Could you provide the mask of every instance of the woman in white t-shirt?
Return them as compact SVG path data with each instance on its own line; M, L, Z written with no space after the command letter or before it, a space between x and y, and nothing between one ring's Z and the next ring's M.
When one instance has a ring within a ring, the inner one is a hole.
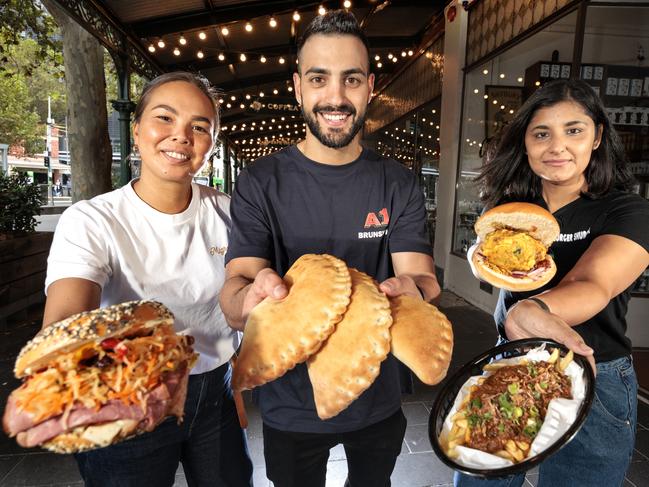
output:
M229 196L210 188L192 183L192 179L205 163L213 148L218 128L218 106L216 94L205 79L189 73L175 72L160 76L146 85L135 111L133 136L141 157L141 176L120 189L75 204L63 213L57 227L48 261L44 327L78 312L136 299L154 299L163 303L175 314L175 330L195 336L194 349L200 353L198 364L191 370L183 424L177 425L175 418L168 418L154 431L108 447L75 455L86 486L172 486L180 461L189 485L252 486L252 466L247 450L244 432L239 425L230 387L229 360L238 346L239 336L226 323L218 303L224 279L224 256L228 246Z

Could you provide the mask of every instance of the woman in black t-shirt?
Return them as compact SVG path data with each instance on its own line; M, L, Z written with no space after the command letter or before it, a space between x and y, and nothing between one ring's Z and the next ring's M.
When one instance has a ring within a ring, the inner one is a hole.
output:
M626 336L626 315L631 286L649 264L649 202L629 192L632 177L626 166L624 151L597 94L584 81L558 80L544 85L531 96L487 153L479 181L487 208L510 201L524 201L539 204L554 214L560 224L561 235L550 249L557 264L557 274L547 286L532 293L501 292L495 316L501 340L510 340L532 337L549 337L596 362L596 396L589 416L577 436L559 452L540 465L538 486L580 485L607 486L621 485L632 454L635 438L637 401L637 383L630 355L632 345ZM487 481L456 474L455 481L457 486L486 485L523 485L524 475Z

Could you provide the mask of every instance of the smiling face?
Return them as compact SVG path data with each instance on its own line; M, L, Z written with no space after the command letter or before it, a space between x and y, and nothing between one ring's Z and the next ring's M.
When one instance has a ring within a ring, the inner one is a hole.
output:
M133 127L134 142L138 145L142 161L141 177L173 182L189 182L205 163L214 143L214 134L217 122L215 108L210 99L196 87L185 81L173 81L159 86L151 92L147 103L138 122Z
M528 124L525 135L525 144L529 163L532 170L535 174L542 178L544 184L548 182L554 184L576 186L582 189L586 183L584 173L591 159L592 153L599 145L601 141L601 127L596 127L593 121L580 104L573 101L562 101L554 105L537 110Z
M309 38L300 51L299 63L300 73L294 73L296 97L301 106L302 112L307 125L307 139L314 138L325 147L336 149L346 147L358 136L360 130L363 126L374 83L374 75L369 73L369 63L366 48L360 39L350 35L328 35L316 34Z

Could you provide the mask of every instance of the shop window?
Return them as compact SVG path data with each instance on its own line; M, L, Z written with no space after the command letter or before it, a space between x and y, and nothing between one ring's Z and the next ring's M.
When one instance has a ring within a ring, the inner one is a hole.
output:
M427 224L432 244L434 240L437 205L437 188L439 172L439 146L440 112L441 97L437 98L404 117L372 134L365 142L383 156L392 158L408 167L416 173L419 178L425 198L425 202L427 213Z
M478 187L474 180L481 169L483 155L489 143L508 122L530 93L541 85L540 74L541 67L552 78L569 78L573 50L577 13L573 11L535 34L481 65L473 67L465 74L463 108L455 207L455 221L452 250L454 254L464 256L476 239L473 227L476 220L483 210Z
M580 76L598 92L625 148L631 169L637 181L634 190L643 197L649 199L649 64L646 59L649 54L649 40L647 33L649 22L649 6L599 6L594 4L588 7ZM632 291L634 295L649 296L649 268L636 282Z

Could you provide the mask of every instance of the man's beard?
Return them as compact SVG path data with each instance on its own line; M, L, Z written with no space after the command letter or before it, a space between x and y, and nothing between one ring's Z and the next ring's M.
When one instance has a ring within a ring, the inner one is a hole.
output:
M330 129L330 133L326 133L322 130L317 118L318 112L340 112L348 114L353 117L357 114L356 109L351 105L347 104L338 106L328 105L320 107L314 107L311 113L306 111L302 102L301 106L304 119L310 131L324 146L336 149L348 146L357 134L362 128L364 124L367 111L365 110L354 120L348 132L345 133L343 128L337 129Z

